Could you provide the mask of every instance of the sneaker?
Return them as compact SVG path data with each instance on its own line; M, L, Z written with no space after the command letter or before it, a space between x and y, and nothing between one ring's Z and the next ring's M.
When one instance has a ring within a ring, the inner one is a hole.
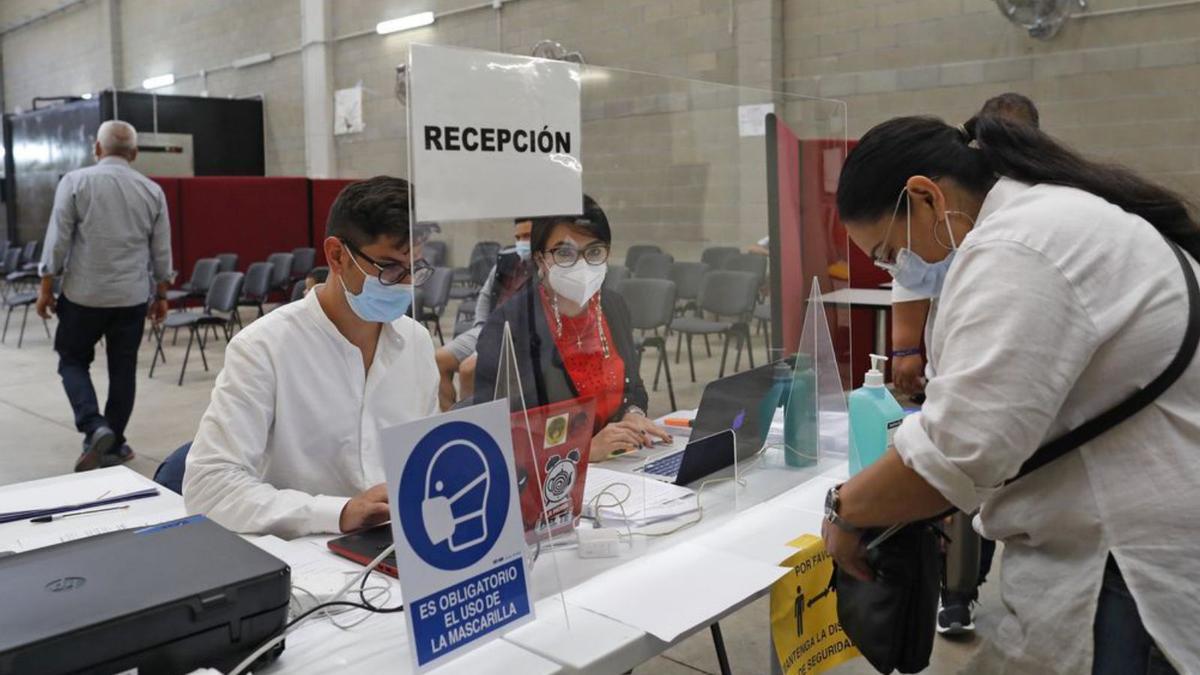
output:
M84 441L82 454L76 462L74 468L75 472L80 472L92 470L101 466L102 457L113 449L116 439L114 432L106 426L101 426L88 435Z
M939 606L937 618L937 632L942 635L956 636L973 633L975 629L972 614L972 607L975 601L965 594L945 591L939 601Z
M100 463L100 467L111 467L126 463L134 459L136 455L132 449L126 444L122 444L119 448L114 451L105 454L101 456Z

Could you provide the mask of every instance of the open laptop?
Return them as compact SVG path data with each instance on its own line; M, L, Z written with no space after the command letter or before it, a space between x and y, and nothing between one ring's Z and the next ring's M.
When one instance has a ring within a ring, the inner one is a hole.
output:
M773 385L774 363L764 365L711 382L705 387L688 442L684 448L651 458L634 470L648 477L685 486L735 463L753 456L760 450L771 419L761 419L763 401Z
M524 529L528 540L533 541L573 529L582 512L582 503L595 419L595 404L592 398L581 398L547 405L511 414L512 441L517 473L517 485Z
M531 542L573 529L582 513L582 503L595 417L595 404L592 398L581 398L551 404L511 414L510 418L517 477L517 487L526 539ZM366 566L393 542L391 524L383 524L328 541L328 547L333 553ZM398 576L394 552L383 559L376 569L393 577Z

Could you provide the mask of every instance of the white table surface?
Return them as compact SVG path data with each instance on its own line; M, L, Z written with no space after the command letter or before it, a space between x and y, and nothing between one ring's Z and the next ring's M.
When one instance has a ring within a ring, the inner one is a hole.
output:
M888 289L850 288L845 288L822 294L822 302L829 304L842 303L857 306L863 306L881 308L890 308L892 304L892 291Z
M649 659L698 630L733 613L763 595L770 586L753 590L726 606L685 618L691 628L666 642L645 631L568 602L565 610L557 589L581 588L586 584L607 584L618 594L623 584L636 585L638 571L662 573L654 564L654 556L682 543L775 565L787 555L786 542L806 532L818 532L825 489L846 474L846 462L824 460L815 468L791 469L769 451L738 473L743 485L729 481L712 485L703 492L704 520L667 538L636 538L635 550L619 558L583 560L571 549L542 553L531 571L531 586L544 592L536 601L538 619L433 671L439 673L528 673L533 675L577 672L622 673ZM384 672L409 673L411 660L403 614L373 616L354 628L341 630L322 618L311 619L290 634L280 660L262 673ZM0 551L29 549L54 543L60 540L185 516L181 497L164 489L158 497L130 503L131 509L40 524L23 522L0 524ZM85 501L97 497L111 484L122 491L155 485L124 466L0 487L0 511L20 508L36 495L57 494L72 495L67 501ZM633 457L605 463L606 468L632 468L646 457ZM342 566L348 571L362 568L329 554L331 566ZM327 537L310 537L296 542L322 546ZM702 565L713 555L688 558L688 564ZM652 599L657 602L674 604L670 596ZM638 558L638 566L625 565Z

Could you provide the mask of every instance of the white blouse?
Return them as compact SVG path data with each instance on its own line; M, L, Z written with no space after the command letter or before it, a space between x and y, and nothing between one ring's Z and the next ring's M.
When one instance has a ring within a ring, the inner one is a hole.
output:
M1187 291L1175 256L1152 225L1091 194L1059 186L1030 186L1002 178L988 194L973 230L965 239L947 276L927 349L934 372L922 412L909 417L896 434L896 448L904 460L962 511L981 510L975 525L984 536L1005 542L999 625L981 626L991 639L969 672L1008 673L1052 672L1091 673L1093 626L1106 557L1112 552L1135 599L1148 632L1180 673L1200 670L1200 357L1156 403L1092 442L1007 487L1000 487L1040 445L1098 415L1159 375L1180 348L1188 310Z

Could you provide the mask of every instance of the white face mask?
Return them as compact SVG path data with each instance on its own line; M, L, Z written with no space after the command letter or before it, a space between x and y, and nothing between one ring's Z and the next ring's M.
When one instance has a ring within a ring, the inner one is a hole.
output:
M563 297L581 306L586 304L602 287L607 272L607 265L590 265L581 256L572 266L567 267L551 264L549 275L549 284L554 291Z

